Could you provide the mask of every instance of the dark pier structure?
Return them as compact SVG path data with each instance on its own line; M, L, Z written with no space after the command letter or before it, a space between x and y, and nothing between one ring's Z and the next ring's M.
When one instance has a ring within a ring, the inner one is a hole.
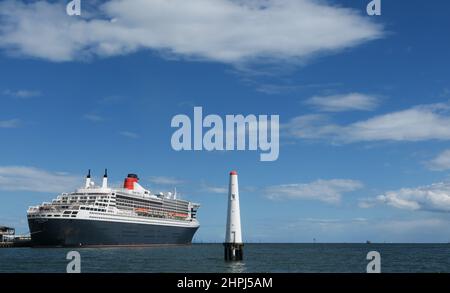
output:
M10 227L2 226L0 226L0 248L21 247L29 247L31 244L31 238L28 236L19 236L15 235L15 229Z
M244 244L242 243L223 243L224 247L224 257L225 261L239 261L243 260L243 248Z

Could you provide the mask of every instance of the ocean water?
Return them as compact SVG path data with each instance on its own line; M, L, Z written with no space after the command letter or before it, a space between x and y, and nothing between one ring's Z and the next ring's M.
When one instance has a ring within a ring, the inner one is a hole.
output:
M223 261L223 246L219 244L195 244L188 246L132 248L79 248L75 249L57 248L6 248L0 249L0 272L65 272L69 260L65 260L68 251L75 250L81 254L81 272L193 272L234 272L239 273L254 272L305 272L309 273L350 272L365 272L368 261L365 257L369 251L378 251L381 255L381 272L450 272L450 244L245 244L244 249L244 261L231 263Z

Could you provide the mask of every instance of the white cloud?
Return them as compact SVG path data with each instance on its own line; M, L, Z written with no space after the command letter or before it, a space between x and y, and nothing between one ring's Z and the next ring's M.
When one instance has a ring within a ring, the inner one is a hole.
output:
M450 150L445 150L436 157L429 162L427 163L428 167L432 170L441 171L450 169Z
M160 185L176 185L184 183L184 180L177 179L177 178L161 176L151 176L149 179L152 183Z
M203 183L202 189L204 192L209 193L223 194L227 194L228 192L228 188L220 186L208 186L204 184Z
M85 114L84 116L83 114L83 119L88 120L92 122L100 122L104 121L104 118L98 115L94 114Z
M139 138L139 135L133 132L127 131L121 131L118 133L122 136L129 138L135 139Z
M0 189L10 191L20 191L43 192L60 192L69 191L80 185L81 178L63 173L57 172L51 172L33 167L21 166L0 166Z
M298 199L317 200L328 203L339 203L343 193L355 191L363 187L363 185L360 181L345 179L338 179L324 180L320 179L309 183L305 183L285 184L267 187L264 192L269 199L277 200L275 199Z
M0 16L2 20L0 31L0 46L12 55L37 57L54 61L70 61L95 56L105 57L126 54L145 49L158 51L167 56L209 60L233 64L254 60L292 59L303 60L318 53L334 52L382 37L384 29L357 10L345 8L322 1L306 0L190 0L109 0L100 5L97 9L85 10L83 17L68 17L65 13L65 3L41 1L26 3L19 1L7 0L0 2Z
M16 128L20 126L21 121L18 119L11 119L9 120L0 120L0 128Z
M390 191L371 199L365 200L372 203L386 204L395 208L411 210L428 210L442 212L450 212L450 182L442 182L429 185L412 188L403 188L398 190Z
M404 240L401 242L421 242L430 243L430 236L433 236L441 240L433 240L436 241L443 241L447 236L442 237L442 233L449 234L446 232L449 228L449 222L447 219L431 218L425 218L423 219L411 219L407 220L399 219L393 219L381 221L372 224L374 229L378 230L381 235L392 234L390 237L394 238L396 236L412 238L420 238L420 240Z
M364 209L368 208L372 208L373 207L377 204L377 200L374 198L364 198L359 200L358 205L359 207Z
M378 104L378 98L369 95L358 93L351 93L347 94L340 95L320 96L315 96L307 100L305 103L314 107L322 111L329 112L338 112L355 110L368 111L372 110L376 108Z
M313 223L323 225L341 224L342 222L343 224L350 223L367 223L368 219L359 217L361 218L340 219L338 218L305 218L299 219L299 220L288 224L287 226L290 227L295 227L298 225L296 224L305 223Z
M365 120L356 122L346 125L340 125L330 122L329 117L322 114L316 114L300 116L294 118L286 124L282 126L286 133L292 137L306 139L325 139L340 143L347 143L363 141L412 141L437 140L450 140L450 125L449 106L446 104L431 104L429 105L421 105L404 110L381 115Z
M3 91L3 93L4 95L13 97L21 99L25 99L33 97L39 96L42 94L38 91L32 90L19 89L21 90L12 91L14 90L7 90Z

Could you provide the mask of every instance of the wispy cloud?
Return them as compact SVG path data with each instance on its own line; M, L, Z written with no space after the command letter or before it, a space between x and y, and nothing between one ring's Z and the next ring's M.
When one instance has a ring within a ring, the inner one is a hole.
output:
M176 185L184 183L186 181L172 177L158 176L151 176L149 179L149 181L155 184L162 185Z
M360 207L371 207L377 204L385 204L396 208L410 210L423 210L443 212L450 212L450 182L440 182L429 185L411 188L402 188L398 190L388 191L383 194L373 198L366 199L361 201Z
M124 98L124 97L117 95L108 95L110 96L106 96L100 99L98 102L103 105L115 105L120 103L127 99Z
M363 17L353 9L328 4L324 1L304 0L256 0L252 1L212 0L196 0L192 1L176 0L169 1L153 0L108 0L92 11L85 11L85 17L67 17L64 8L65 3L45 1L31 2L7 0L0 2L0 16L3 20L0 32L0 46L10 54L18 56L30 56L55 61L66 61L95 56L105 57L125 54L145 49L160 51L162 56L180 57L197 60L209 60L233 64L258 60L304 60L319 53L337 52L383 36L383 28L367 17Z
M256 91L270 95L274 95L283 93L287 92L291 92L297 90L301 88L300 86L289 85L281 84L269 84L265 83L267 84L261 84L257 86Z
M417 235L415 236L426 234L433 230L433 233L441 233L448 230L449 224L448 220L444 219L434 218L427 218L423 219L409 219L411 220L396 219L381 221L377 223L373 223L374 227L381 231L385 231L389 233L395 233L396 235L409 233L411 235ZM421 241L429 242L426 237Z
M27 90L23 89L17 90L8 90L10 89L3 91L3 95L14 97L20 99L25 99L33 97L36 97L41 95L41 93L40 91L32 90Z
M203 191L206 193L224 194L227 194L228 192L228 188L224 186L213 186L207 185L203 183L201 189Z
M287 224L286 229L296 228L294 229L299 228L305 226L309 226L316 225L322 228L330 227L330 228L339 226L358 225L358 224L367 225L370 221L365 218L351 218L347 219L333 218L302 218L293 221Z
M448 88L444 88L439 95L440 98L445 98L450 96L450 89Z
M336 88L342 86L342 84L337 82L321 83L297 84L289 80L284 80L278 83L264 83L256 82L251 79L246 80L247 83L256 85L256 91L270 95L283 94L281 93L297 92L301 90L308 89L313 89L328 90L332 88Z
M379 100L377 97L369 95L358 93L351 93L347 94L336 95L322 96L315 96L308 99L304 104L310 105L317 109L321 111L330 112L337 112L357 110L364 111L369 111L373 110L378 106Z
M104 121L104 118L98 115L94 114L85 114L84 116L83 114L83 119L93 122L100 122Z
M203 192L207 193L224 194L228 194L228 186L226 185L215 185L202 182L200 185L200 190ZM247 185L242 185L244 186L240 186L240 192L242 193L249 194L257 192L259 190L256 187Z
M16 128L20 126L21 122L21 120L19 119L12 119L8 120L0 120L0 128Z
M444 151L437 156L426 164L431 170L440 171L449 170L450 168L450 149Z
M363 184L359 181L347 179L338 179L324 180L320 179L309 183L299 183L278 185L267 187L264 192L269 199L277 200L278 199L289 199L316 200L328 203L335 204L340 202L343 193L355 191L363 187Z
M448 104L430 104L416 106L405 110L379 115L369 119L352 123L347 125L340 125L333 123L327 115L321 114L314 114L295 117L281 127L285 134L295 138L305 139L328 140L337 143L346 143L366 141L413 141L436 140L450 140L450 117L449 112L450 108Z
M122 136L129 138L135 139L139 138L139 135L133 132L127 131L121 131L118 133Z
M402 218L396 219L384 218L310 218L293 220L284 227L280 226L274 231L289 231L289 235L295 235L304 241L311 241L313 236L320 242L324 241L328 242L345 241L354 241L361 242L369 239L375 242L382 242L386 241L393 242L430 242L430 235L441 235L437 241L448 241L449 223L448 219L442 218L416 218L408 219ZM304 238L308 234L311 238ZM280 237L286 237L284 234Z
M360 200L359 198L358 205L359 207L365 209L371 208L373 207L378 203L376 198L361 198Z
M32 167L24 166L0 166L0 189L10 191L20 191L43 192L57 192L70 191L80 185L81 178L77 176L69 175L65 173L57 172L52 172Z

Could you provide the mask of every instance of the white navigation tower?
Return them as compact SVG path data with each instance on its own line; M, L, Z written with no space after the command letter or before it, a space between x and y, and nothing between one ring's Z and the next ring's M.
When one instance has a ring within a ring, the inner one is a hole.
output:
M224 245L225 249L225 261L243 260L243 247L241 227L240 214L239 198L238 177L236 171L231 171L230 174L229 186L228 205L227 223L225 239Z

